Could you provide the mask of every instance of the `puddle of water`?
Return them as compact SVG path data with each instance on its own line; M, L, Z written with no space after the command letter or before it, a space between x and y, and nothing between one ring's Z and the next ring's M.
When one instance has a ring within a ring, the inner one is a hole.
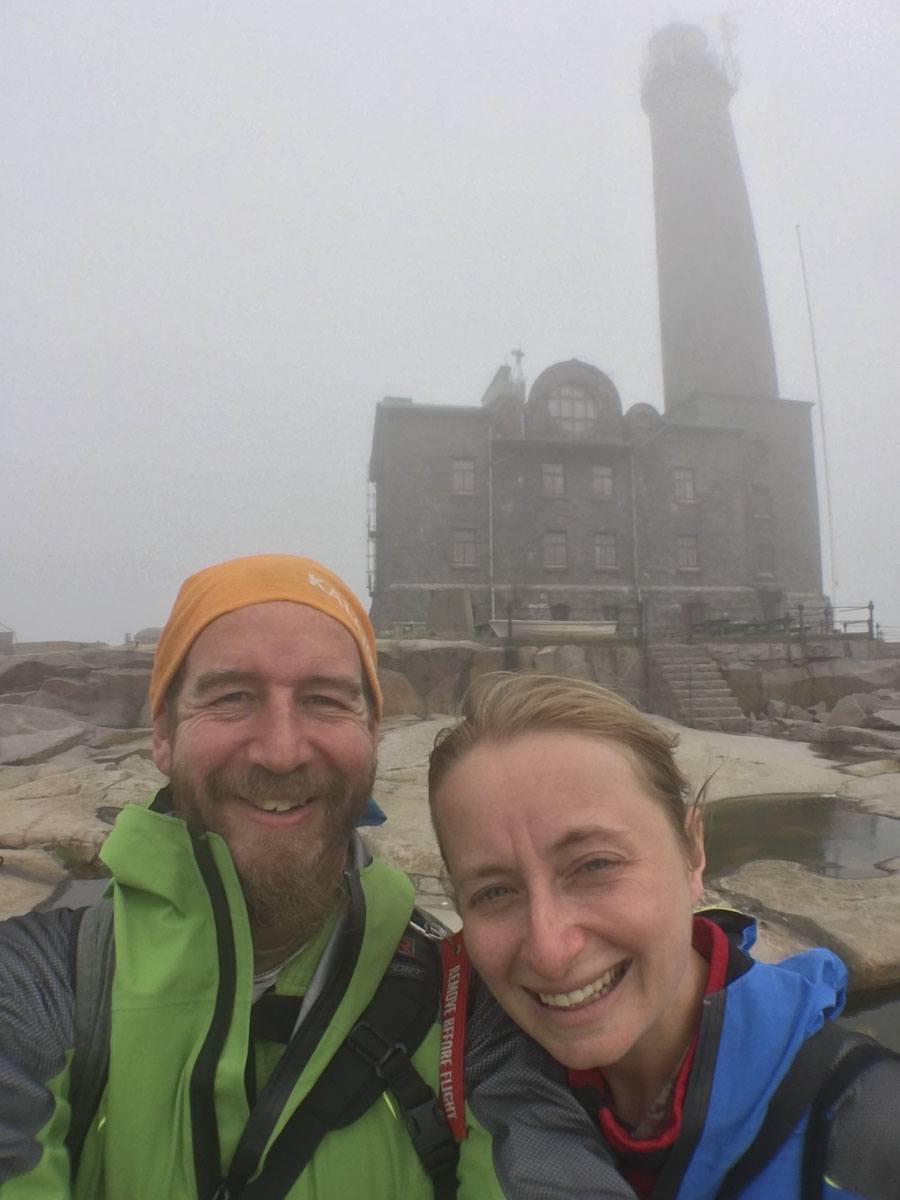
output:
M877 878L897 873L900 867L900 819L866 812L853 803L835 796L815 794L786 794L782 795L733 797L708 805L705 815L707 865L706 876L711 881L760 858L794 861L821 875L849 879Z

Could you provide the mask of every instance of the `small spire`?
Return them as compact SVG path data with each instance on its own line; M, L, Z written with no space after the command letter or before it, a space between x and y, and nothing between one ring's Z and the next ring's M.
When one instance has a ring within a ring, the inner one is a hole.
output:
M524 400L526 387L522 364L525 353L522 349L515 349L510 352L515 361L513 367L511 368L509 382L514 393Z

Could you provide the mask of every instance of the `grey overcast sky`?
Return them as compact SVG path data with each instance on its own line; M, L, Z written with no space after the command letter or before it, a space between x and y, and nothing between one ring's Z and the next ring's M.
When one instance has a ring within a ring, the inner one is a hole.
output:
M366 472L376 400L387 394L440 403L477 403L497 366L520 344L529 381L554 361L577 356L612 376L625 403L662 404L649 139L638 79L649 35L672 19L700 22L715 39L723 12L733 20L742 81L731 107L760 243L782 395L814 400L815 383L795 234L801 224L817 332L828 429L839 604L876 600L881 621L900 630L897 401L900 378L900 204L900 8L895 0L748 0L718 9L710 0L415 0L376 5L364 0L6 0L0 7L0 432L0 619L23 639L121 640L125 632L162 622L181 578L201 565L245 553L287 549L321 558L365 596Z

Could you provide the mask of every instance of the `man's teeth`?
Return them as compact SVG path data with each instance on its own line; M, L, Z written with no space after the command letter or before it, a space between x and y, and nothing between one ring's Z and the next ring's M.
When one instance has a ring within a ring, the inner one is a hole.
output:
M249 802L255 807L267 812L274 812L279 813L289 811L295 808L301 807L307 803L307 800L261 800Z
M627 968L628 963L620 963L609 970L597 980L583 988L567 993L554 994L538 993L541 1002L552 1007L567 1008L579 1005L590 999L596 999L610 991L621 979Z

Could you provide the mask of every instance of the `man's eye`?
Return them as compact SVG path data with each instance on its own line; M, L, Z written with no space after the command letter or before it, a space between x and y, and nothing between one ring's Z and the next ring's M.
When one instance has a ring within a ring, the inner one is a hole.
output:
M247 701L250 697L250 693L243 691L234 691L213 698L210 703L214 705L220 705L225 706L238 704Z
M471 898L470 904L474 906L483 905L490 905L498 902L508 897L511 893L511 889L505 885L496 884L483 889Z
M316 694L307 698L306 702L316 707L331 708L338 708L342 709L347 707L346 701L342 698L335 696L324 694Z

